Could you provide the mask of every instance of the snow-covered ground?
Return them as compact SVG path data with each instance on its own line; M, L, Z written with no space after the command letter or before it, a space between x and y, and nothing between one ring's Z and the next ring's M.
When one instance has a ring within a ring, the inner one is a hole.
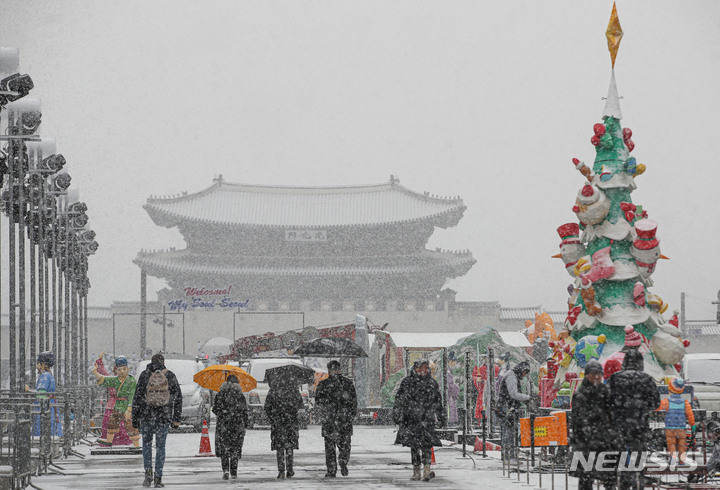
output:
M167 488L206 488L217 485L239 488L279 488L308 489L350 486L354 488L390 488L397 487L515 489L519 487L540 488L537 474L531 473L529 486L525 474L521 474L520 483L515 473L511 479L503 478L498 452L489 452L486 460L479 455L463 458L461 445L449 445L435 450L437 464L432 467L438 476L429 482L414 482L409 480L412 473L408 448L393 445L395 435L393 427L355 426L349 476L325 481L324 448L319 426L312 426L300 433L300 450L296 451L295 464L296 476L289 480L278 481L274 452L270 452L270 439L268 430L248 430L236 480L223 481L219 458L195 457L200 447L200 434L172 433L168 436L167 456L163 480ZM77 450L88 457L84 460L74 457L56 462L67 475L46 475L33 479L33 484L45 490L86 488L109 489L142 488L143 468L141 456L91 456L89 446L77 446ZM555 489L566 489L564 475L555 475ZM550 474L543 476L543 488L551 489ZM569 478L569 488L577 489L577 479ZM214 426L210 431L210 439L214 451Z

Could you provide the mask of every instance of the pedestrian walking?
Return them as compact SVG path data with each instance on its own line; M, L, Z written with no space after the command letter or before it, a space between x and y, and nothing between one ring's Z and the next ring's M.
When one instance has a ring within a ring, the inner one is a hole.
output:
M246 401L237 377L231 374L221 386L213 405L212 411L217 418L215 437L215 456L220 457L224 480L237 478L238 461L242 455L242 449L248 421L248 413Z
M99 371L96 363L93 367L92 372L96 379L96 383L114 391L114 404L108 419L107 438L98 440L101 446L111 447L116 435L123 426L134 446L139 446L140 433L132 424L132 406L137 383L134 377L128 374L128 361L126 356L121 355L116 358L114 363L117 376L104 376Z
M302 398L298 386L293 379L285 379L279 377L270 379L270 389L266 398L264 408L270 422L271 434L271 449L276 451L278 471L278 479L290 478L295 475L293 466L295 449L299 449L299 429L300 425L298 413L303 406Z
M649 420L649 414L660 406L660 396L656 385L651 376L643 372L644 366L643 356L638 350L630 349L625 354L622 365L622 370L612 375L608 381L612 402L612 415L621 445L621 451L629 451L633 460L640 457L632 455L646 451L651 435ZM623 470L620 474L620 489L642 488L641 475L637 472Z
M667 450L670 455L670 463L673 464L679 460L680 464L685 464L686 446L686 425L695 426L695 419L690 402L682 397L685 386L685 381L681 378L677 377L672 379L668 385L668 389L670 393L669 398L663 398L657 411L666 410L665 419L665 432L666 436Z
M585 376L579 387L573 395L571 421L573 451L582 453L585 461L591 460L588 455L592 452L598 452L616 450L617 435L613 427L610 390L603 382L603 367L597 360L591 360L586 364L584 372ZM599 472L594 468L590 470L586 470L579 464L576 470L571 471L571 475L579 479L578 490L593 490L593 480L598 480L602 482L606 490L615 489L616 472L612 471Z
M441 442L436 432L436 426L445 427L446 420L438 383L428 374L429 368L429 360L421 359L415 362L409 375L403 379L397 392L393 409L393 420L399 427L395 443L410 447L413 470L412 480L421 480L428 481L435 476L430 467L432 446L441 446ZM423 466L423 471L421 476L421 462Z
M322 423L322 434L325 444L326 469L327 467L326 478L335 478L339 462L341 475L348 476L348 465L351 449L351 439L353 432L353 421L357 412L357 399L355 386L352 381L341 374L341 366L338 361L332 360L327 364L328 372L328 378L319 382L316 392L315 401ZM338 451L336 460L336 446Z
M145 472L143 486L148 487L153 483L155 488L165 487L162 480L165 457L165 444L169 428L171 424L176 428L180 425L182 413L182 393L177 378L174 373L165 367L164 355L158 353L152 356L151 362L139 376L132 407L132 425L139 428L142 436L143 444L143 461ZM156 453L154 473L152 462L152 454L153 436L155 440Z
M522 361L506 372L502 379L498 396L497 410L501 429L501 457L510 464L517 464L519 419L521 403L531 401L530 395L521 392L521 380L530 373L530 365L528 361Z

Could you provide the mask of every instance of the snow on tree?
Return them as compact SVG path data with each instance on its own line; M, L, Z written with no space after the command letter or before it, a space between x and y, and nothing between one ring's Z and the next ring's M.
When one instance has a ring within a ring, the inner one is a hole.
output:
M632 201L631 193L636 189L636 180L646 169L631 154L635 147L630 129L621 125L622 118L614 70L615 58L622 34L615 7L606 33L613 63L611 79L601 122L594 124L591 142L595 149L594 163L590 166L573 157L573 164L584 178L573 209L580 223L565 223L556 230L562 239L560 256L574 283L569 287L568 314L562 335L571 359L566 359L565 368L558 371L556 383L564 381L565 372L578 372L591 357L605 362L609 358L617 359L624 349L637 348L645 355L645 371L658 380L667 375L677 375L676 364L682 360L688 342L681 339L680 329L666 322L662 316L668 305L650 289L653 285L652 276L658 259L667 259L660 252L659 240L656 235L658 224L649 218L647 210ZM633 338L640 337L640 346L627 345L625 341L628 335ZM599 340L604 349L593 351Z

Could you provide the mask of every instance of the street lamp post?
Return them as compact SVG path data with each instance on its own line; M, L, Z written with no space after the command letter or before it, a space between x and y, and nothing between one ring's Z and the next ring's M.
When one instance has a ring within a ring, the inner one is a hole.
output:
M22 110L22 106L7 107L28 95L34 84L29 76L16 71L19 65L19 53L17 48L0 47L0 111L7 108L7 133L0 135L0 141L7 141L7 153L0 152L0 186L2 186L4 174L8 177L8 190L2 195L5 205L5 211L9 218L8 257L8 294L10 314L9 337L9 387L12 393L23 388L17 376L17 329L15 309L18 305L15 300L16 296L15 259L16 255L15 228L17 215L15 211L16 198L15 194L22 185L22 179L16 179L16 173L21 170L24 159L23 143L37 138L32 135L30 120L35 116L18 117ZM39 125L39 110L36 118ZM17 125L19 119L21 124ZM24 335L24 324L22 330Z
M26 206L25 191L25 178L27 170L27 156L25 148L25 141L38 141L39 137L33 136L40 123L41 117L39 99L25 99L7 105L7 134L1 139L8 140L7 162L8 174L8 190L4 196L6 211L9 217L9 290L10 320L9 332L10 342L10 391L21 391L25 383L24 376L26 362L25 339L26 328L25 321L25 251L24 234ZM19 377L17 372L18 364L23 375ZM15 307L20 308L16 316ZM16 223L17 225L17 245L16 242Z

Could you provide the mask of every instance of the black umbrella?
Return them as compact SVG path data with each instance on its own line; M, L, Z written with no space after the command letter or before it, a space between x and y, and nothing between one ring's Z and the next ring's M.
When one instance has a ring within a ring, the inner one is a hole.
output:
M289 384L294 384L298 385L303 384L312 384L314 381L314 369L306 366L295 364L288 364L265 370L265 377L268 383L272 385L281 382Z
M329 337L322 337L303 343L294 351L294 355L305 357L320 357L343 358L349 358L368 357L367 353L358 345L350 339Z

